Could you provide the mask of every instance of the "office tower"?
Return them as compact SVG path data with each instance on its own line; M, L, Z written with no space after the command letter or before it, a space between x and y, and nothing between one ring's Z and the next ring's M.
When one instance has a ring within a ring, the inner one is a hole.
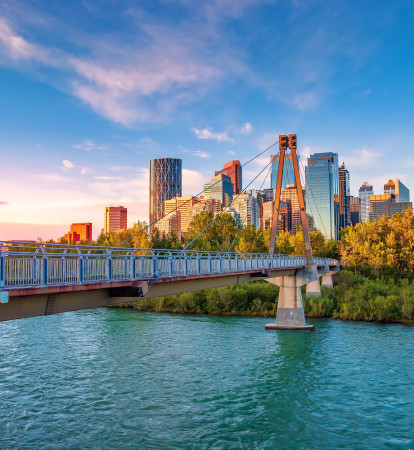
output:
M369 211L370 209L369 220L372 221L377 220L384 215L388 217L390 210L390 204L395 202L395 198L394 194L381 194L379 195L371 195L369 198Z
M259 229L263 230L264 225L263 220L263 204L265 203L266 195L264 191L259 190L255 189L252 189L247 191L248 194L257 199L258 203L259 213Z
M235 219L237 226L241 226L242 224L240 214L234 207L230 207L226 209L225 213L228 214L229 214Z
M277 230L278 233L284 231L291 231L292 227L292 215L291 204L289 200L280 200L279 207L279 214ZM270 201L263 204L263 228L264 230L270 227L272 223L274 203L274 201Z
M172 199L164 201L164 215L176 210L181 213L181 233L187 232L190 223L192 219L192 211L193 207L197 204L199 200L197 197L189 196L184 196L180 197L176 197Z
M167 235L173 232L177 235L178 239L181 239L181 232L182 234L181 225L181 214L179 211L175 211L167 216L162 218L154 225L154 229L158 229L161 235Z
M233 198L233 185L229 176L222 174L220 174L210 179L210 182L204 185L204 196L207 198L214 198L220 200L223 207L229 206Z
M215 175L223 174L229 176L233 185L233 194L234 196L238 194L242 191L242 167L239 160L234 160L224 164L223 169L220 171L215 172Z
M339 227L344 228L351 225L350 208L350 184L349 173L345 166L344 162L340 168L339 166L339 195L338 199L339 209Z
M253 225L258 230L260 226L259 207L258 199L247 193L242 193L233 201L232 206L240 215L240 219L243 226Z
M121 230L127 230L127 208L121 206L116 207L105 207L104 230L104 234L108 234L113 232L117 232Z
M405 210L409 208L412 208L412 202L391 202L391 203L389 206L389 211L388 215L391 216L394 214L401 213Z
M286 186L286 188L281 190L281 194L280 199L284 201L288 201L290 205L291 215L290 224L290 228L285 231L289 231L296 236L298 229L301 225L300 211L297 188L295 184L291 184ZM303 192L304 198L306 198L304 190Z
M284 162L282 180L282 189L288 185L295 184L295 178L293 165L292 154L286 154ZM280 156L278 155L271 155L270 158L272 162L271 169L271 188L276 189L277 178L279 166L279 162ZM298 155L298 166L300 166L299 157Z
M373 186L368 183L369 182L364 182L362 186L361 186L359 190L360 208L360 221L363 222L369 220L370 212L369 199L372 194L373 196Z
M79 243L83 242L92 241L92 223L72 223L69 232L64 236L64 240L68 243Z
M314 225L327 239L338 239L339 231L339 208L334 199L339 197L339 177L338 156L336 153L329 152L310 155L306 169L306 199L308 207L307 211L312 217Z
M263 191L265 194L265 202L269 202L274 200L274 189L264 189Z
M360 222L360 201L359 197L350 196L350 209L351 225L355 225Z
M150 161L150 177L149 181L150 189L149 214L150 224L152 224L163 216L164 206L164 202L176 196L182 196L182 163L181 159L169 158L161 158L159 159L154 159ZM151 225L151 231L153 228Z
M384 194L391 194L395 195L395 202L399 203L402 202L408 202L410 201L409 190L399 179L395 179L395 181L394 181L390 179L384 186Z

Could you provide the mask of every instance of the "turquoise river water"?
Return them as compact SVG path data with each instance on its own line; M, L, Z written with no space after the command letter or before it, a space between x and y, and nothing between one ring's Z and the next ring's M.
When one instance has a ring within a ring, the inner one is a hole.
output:
M193 316L141 313L133 310L97 309L0 323L0 448L66 449L173 448L414 448L414 327L318 320L314 332L265 331L264 326L270 319L256 318Z

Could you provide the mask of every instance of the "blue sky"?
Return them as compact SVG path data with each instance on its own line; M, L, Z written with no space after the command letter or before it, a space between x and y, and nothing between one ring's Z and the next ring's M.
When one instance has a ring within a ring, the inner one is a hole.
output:
M383 193L383 184L390 178L399 178L414 192L413 118L414 96L414 8L410 1L237 0L91 1L0 0L0 147L1 157L0 196L0 238L55 238L63 234L72 222L93 221L95 237L103 226L104 207L111 204L128 206L129 223L148 218L148 161L152 158L170 156L183 158L184 194L196 194L222 164L233 159L246 160L275 141L280 133L297 133L300 153L304 156L321 151L335 151L350 170L352 194L366 180L373 184L376 193ZM267 156L246 167L243 174L245 185L269 161Z

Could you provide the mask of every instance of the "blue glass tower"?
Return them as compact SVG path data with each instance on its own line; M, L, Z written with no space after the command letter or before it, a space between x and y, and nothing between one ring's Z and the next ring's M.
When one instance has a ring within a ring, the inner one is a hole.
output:
M312 217L314 225L328 239L338 239L339 235L339 178L338 155L335 153L328 152L326 153L318 153L311 155L308 159L308 164L305 171L306 177L306 193L307 213Z
M291 154L286 154L284 162L282 180L282 189L288 185L295 184L295 180L292 156ZM276 190L277 177L279 166L279 155L271 155L271 159L272 163L271 168L271 188ZM298 158L298 166L299 164L299 156Z

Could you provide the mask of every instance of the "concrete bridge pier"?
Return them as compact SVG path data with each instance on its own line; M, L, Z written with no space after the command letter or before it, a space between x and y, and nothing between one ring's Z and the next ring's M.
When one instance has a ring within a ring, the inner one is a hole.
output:
M331 270L322 276L322 286L333 288L333 283L339 273L339 270Z
M306 298L313 297L317 297L321 296L321 287L319 277L318 278L318 279L307 284L306 287Z
M309 265L301 269L292 270L292 275L289 275L276 278L270 278L265 280L280 287L276 319L276 323L270 323L265 326L266 329L288 330L303 330L310 331L314 329L314 325L306 325L305 320L302 300L301 287L315 281L319 281L318 271L316 265Z

